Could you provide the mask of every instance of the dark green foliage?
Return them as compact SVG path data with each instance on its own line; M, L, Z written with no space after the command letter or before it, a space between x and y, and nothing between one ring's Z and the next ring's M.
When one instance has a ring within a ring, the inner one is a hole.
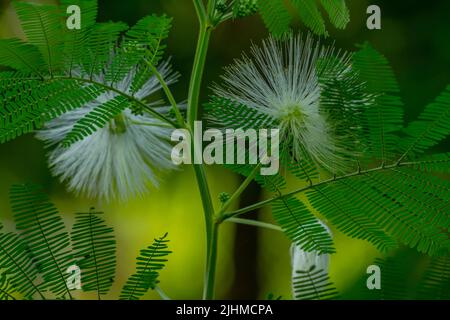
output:
M408 125L403 131L409 136L401 140L400 147L403 153L401 159L402 160L406 158L415 159L418 155L423 153L443 140L447 138L450 133L450 87L449 85L440 96L436 98L436 101L427 106L417 119Z
M258 10L258 0L237 0L233 1L233 17L238 18L249 16L255 14Z
M42 56L38 50L35 46L24 43L17 39L0 39L0 60L2 65L6 66L19 71L27 72L31 71L31 72L36 74L41 75L42 69L45 63Z
M9 279L7 278L6 274L0 274L0 301L11 300L16 300L13 294L16 292L11 288Z
M321 105L323 109L327 114L329 120L335 123L334 130L335 134L340 137L340 146L346 148L348 154L342 152L341 157L346 158L348 165L356 168L355 158L359 156L364 150L364 128L363 124L369 108L374 102L375 95L371 93L367 93L367 85L361 77L359 73L351 64L352 55L348 54L344 54L339 57L332 55L319 59L317 63L317 70L318 78L321 89Z
M41 54L51 76L63 67L62 61L63 53L63 21L61 13L58 7L45 5L38 5L26 2L21 2L15 1L14 6L21 22L22 28L27 38L28 43L36 47Z
M297 271L295 277L294 275L293 280L294 300L326 300L335 299L338 297L338 293L332 282L331 282L327 273L320 269L312 268L308 271Z
M450 256L435 258L430 261L428 266L424 273L420 286L419 291L419 298L423 299L432 300L450 300Z
M345 296L345 298L354 298L366 300L409 300L413 299L436 300L450 300L450 284L449 257L437 257L418 260L420 256L408 254L408 251L401 251L394 256L383 259L378 258L371 264L380 267L380 289L368 289L367 282L371 282L372 278L368 278L375 273L364 273L355 286L349 296Z
M303 23L315 33L321 35L328 35L328 32L326 30L325 22L320 11L316 0L292 0L292 3L296 8Z
M345 0L320 0L320 2L327 13L329 17L330 21L336 28L340 29L344 29L350 21L350 14L345 2Z
M367 175L345 180L339 181L336 186L343 197L347 197L351 203L351 207L360 212L363 212L372 222L376 224L399 241L412 248L416 248L420 252L427 253L431 255L437 255L445 253L450 247L450 240L447 234L440 228L434 224L428 223L424 212L413 207L402 197L392 192L391 187L396 188L398 184L402 183L398 176L391 181L392 185L380 185L376 182L380 174L367 174ZM446 218L441 216L440 219Z
M209 103L204 106L206 113L206 120L208 120L208 126L216 128L218 127L226 129L240 129L245 130L252 129L256 130L261 129L277 128L275 120L268 115L261 113L254 109L224 98L213 96Z
M69 80L51 81L27 80L22 78L16 74L9 74L12 76L0 80L3 89L8 91L0 92L0 100L4 107L0 109L0 143L12 140L24 134L32 132L37 128L41 128L45 122L58 116L66 112L80 107L93 99L103 92L103 88L93 85L83 85L81 87L79 82Z
M408 283L410 279L411 273L409 261L406 256L400 255L399 256L382 259L377 258L373 264L380 268L381 285L381 289L375 289L369 290L367 287L367 280L370 274L365 275L359 283L359 296L365 300L402 300L407 298L408 292Z
M314 189L308 193L308 198L314 208L316 208L328 220L341 231L347 235L354 238L367 240L383 252L397 247L396 241L391 237L379 226L372 220L368 216L365 211L361 210L354 202L342 193L347 191L333 185L314 188Z
M433 173L431 172L440 173L450 173L450 153L443 153L441 154L435 154L422 157L414 164L414 168L424 172Z
M328 15L330 22L337 28L344 29L350 20L349 11L344 0L292 0L288 1L280 0L258 0L258 9L269 31L276 37L280 37L289 32L289 27L292 19L287 5L288 3L294 7L299 15L302 22L316 34L321 35L328 36L328 32L320 8L321 5Z
M375 101L366 111L365 122L365 128L367 135L367 142L369 150L369 154L374 158L383 162L394 160L398 149L398 135L395 135L402 129L403 119L403 104L400 98L400 91L394 74L386 58L379 53L367 43L362 46L360 50L354 54L353 65L355 69L359 74L362 81L366 82L366 87L368 92L375 96Z
M281 37L289 31L289 27L291 22L291 17L284 4L284 0L258 0L259 12L265 24L271 33L276 37Z
M42 288L50 290L58 296L71 296L66 284L66 270L74 262L70 250L70 240L63 221L57 210L39 186L28 184L26 185L16 185L12 187L10 193L11 205L14 215L16 226L26 242L31 254L38 265L38 269L45 282Z
M305 251L317 251L320 253L334 253L335 251L332 240L330 235L323 225L320 224L317 219L305 205L301 201L294 197L286 197L274 202L272 209L273 216L277 222L283 229L285 233L294 243Z
M167 38L171 23L171 19L165 16L149 16L144 18L131 28L122 23L95 23L97 11L97 2L92 0L78 0L74 1L62 1L61 6L46 5L24 2L14 2L16 10L27 38L27 42L17 39L0 40L0 65L15 69L0 72L0 144L43 127L45 122L73 109L79 108L107 91L128 100L130 106L134 103L146 104L131 96L137 92L153 73L152 68L156 68L161 61L165 46L162 41ZM68 5L79 5L82 13L82 25L80 30L69 30L65 24L67 16L66 9ZM117 113L102 109L97 109L93 120L101 118L103 122L111 120ZM117 84L130 73L132 77L132 87L125 90ZM78 131L75 140L80 139L102 127L91 125L88 132L85 127L82 135ZM74 141L74 133L65 142Z
M78 266L81 270L82 290L86 292L96 291L99 299L109 291L115 280L116 264L116 242L113 229L106 224L101 214L93 209L86 213L77 213L70 237L57 210L38 185L15 185L11 189L11 204L13 208L18 234L0 231L0 300L10 300L19 298L32 299L73 299L72 290L67 287L68 273L68 266ZM159 272L167 261L167 255L172 252L167 250L167 234L142 251L137 260L137 273L131 276L124 287L121 298L137 299L150 289L154 289L158 281Z
M168 245L167 234L162 237L155 240L151 246L145 249L141 250L140 254L137 258L137 268L136 273L131 276L127 281L122 290L120 297L121 300L137 300L145 294L150 289L154 289L159 282L158 278L159 276L159 271L163 269L167 260L167 256L172 252L168 250Z
M119 96L111 100L110 100L104 104L98 106L88 113L76 123L71 131L69 132L61 143L62 146L67 147L76 142L81 140L86 137L90 135L99 129L104 127L110 120L119 115L127 108L128 104L128 100L121 96Z
M96 291L99 296L108 293L114 281L116 264L116 242L113 229L107 226L100 213L92 210L87 213L77 213L71 236L74 257L78 265L82 271L83 278L82 287L84 291Z
M43 297L35 283L38 273L35 263L31 257L31 256L25 242L18 235L11 233L0 233L0 270L7 270L8 272L3 273L0 277L3 277L4 290L10 294L17 292L27 298L31 297L37 292ZM14 291L7 291L10 287L14 288Z

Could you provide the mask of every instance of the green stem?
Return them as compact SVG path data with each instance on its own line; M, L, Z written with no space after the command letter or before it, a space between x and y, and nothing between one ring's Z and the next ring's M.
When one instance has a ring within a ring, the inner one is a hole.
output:
M157 69L152 64L145 60L144 59L145 62L152 71L158 80L162 87L170 103L177 119L179 125L183 128L185 127L185 122L183 117L180 111L176 101L173 95L166 82L162 76Z
M220 225L218 223L214 223L213 225L210 245L206 271L206 278L203 296L203 300L210 300L214 299L215 283L215 278L217 261L218 251L218 237L219 229Z
M276 225L268 223L252 220L247 219L235 218L231 218L226 221L227 222L229 222L239 224L248 225L263 228L278 231L282 232L283 231L282 228Z
M193 0L194 6L196 10L199 21L202 23L202 22L206 22L207 18L207 14L202 0Z
M233 194L230 198L222 207L220 211L217 216L218 222L221 223L222 221L223 215L230 206L232 204L236 201L247 188L252 181L253 181L256 176L262 165L262 163L259 163L246 178L239 187Z
M188 124L192 129L195 121L198 119L200 93L206 59L210 38L212 31L212 27L204 22L200 22L200 29L198 41L194 63L193 69L191 77L190 84L188 100Z
M202 0L193 0L194 5L197 13L200 27L194 62L189 88L187 118L187 125L191 132L194 127L194 123L198 117L200 93L208 48L212 29L209 23L209 18ZM215 263L217 252L217 228L214 222L214 208L204 166L200 164L194 164L194 169L202 201L205 221L206 239L207 248L206 253L206 268L203 297L205 299L210 299L213 297L215 272Z

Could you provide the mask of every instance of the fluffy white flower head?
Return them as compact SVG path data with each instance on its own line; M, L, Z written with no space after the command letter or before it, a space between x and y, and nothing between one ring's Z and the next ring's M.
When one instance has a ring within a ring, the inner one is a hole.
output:
M67 183L69 190L94 198L110 201L116 199L123 201L147 193L152 186L159 186L158 173L175 168L170 158L171 146L169 139L172 129L160 120L147 114L137 115L127 109L101 129L97 130L91 135L73 144L68 148L58 145L73 128L76 123L95 108L117 97L116 93L108 92L101 95L83 107L69 112L47 123L44 129L37 133L37 137L45 142L50 146L55 146L49 154L49 162L53 174L59 176L62 181ZM158 91L161 87L157 79L153 76L133 95L138 99L143 99ZM131 95L131 86L135 73L134 69L114 86L118 89ZM177 77L172 71L166 62L160 67L159 71L168 84L173 83ZM165 107L158 107L156 102L152 107L163 113L169 110ZM96 75L95 80L104 83L104 75Z
M326 113L321 106L321 92L317 72L317 63L320 58L328 57L333 54L333 50L316 42L309 36L304 39L299 36L280 41L270 38L262 43L261 47L252 46L251 57L245 56L226 69L223 86L217 86L213 89L217 95L227 98L270 116L278 122L280 131L280 140L290 145L290 152L295 161L307 158L324 168L331 170L330 163L339 163L339 155L340 151L339 143L332 133L333 125L328 121ZM348 59L348 55L341 55L339 59L344 62Z

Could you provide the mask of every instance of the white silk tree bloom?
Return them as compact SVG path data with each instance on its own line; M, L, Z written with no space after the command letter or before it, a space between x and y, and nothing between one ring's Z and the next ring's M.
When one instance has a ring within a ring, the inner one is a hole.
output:
M158 186L159 182L158 173L176 168L170 158L171 151L170 136L172 129L160 120L155 118L148 114L135 115L128 108L103 127L92 134L66 148L59 144L72 129L77 122L98 106L116 98L118 94L110 91L101 95L83 107L69 112L47 123L44 128L37 133L37 137L54 149L49 152L49 164L54 175L59 176L61 181L67 183L69 190L93 198L97 198L108 201L117 199L121 201L147 193L152 186ZM145 99L162 88L154 75L133 95L138 99ZM127 76L115 85L117 89L131 95L131 84L136 72L132 70ZM177 80L177 75L171 71L169 66L166 62L158 70L169 85ZM170 109L166 107L158 107L160 101L150 105L162 114ZM98 75L95 80L103 82L103 75Z
M262 42L262 47L252 46L251 57L245 55L231 66L227 67L222 78L225 83L221 86L216 85L213 89L216 95L226 98L270 116L277 122L280 130L280 140L289 151L294 160L310 159L323 168L334 171L337 165L341 162L340 155L346 151L340 146L339 138L334 135L334 125L321 104L321 89L318 78L317 65L319 59L333 56L344 64L348 64L349 54L334 54L333 49L321 45L309 36L304 39L299 36L280 41L270 38Z

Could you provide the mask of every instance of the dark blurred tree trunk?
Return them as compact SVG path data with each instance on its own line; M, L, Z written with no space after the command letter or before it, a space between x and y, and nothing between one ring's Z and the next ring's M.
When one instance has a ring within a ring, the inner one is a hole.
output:
M236 229L234 252L234 262L235 276L233 281L233 285L228 295L228 299L236 299L240 300L249 299L257 299L259 292L258 274L257 270L258 252L258 231L256 227L237 224ZM261 193L261 189L258 184L253 182L242 195L239 204L240 208L256 203L260 199ZM258 212L251 212L241 217L242 218L258 219Z

